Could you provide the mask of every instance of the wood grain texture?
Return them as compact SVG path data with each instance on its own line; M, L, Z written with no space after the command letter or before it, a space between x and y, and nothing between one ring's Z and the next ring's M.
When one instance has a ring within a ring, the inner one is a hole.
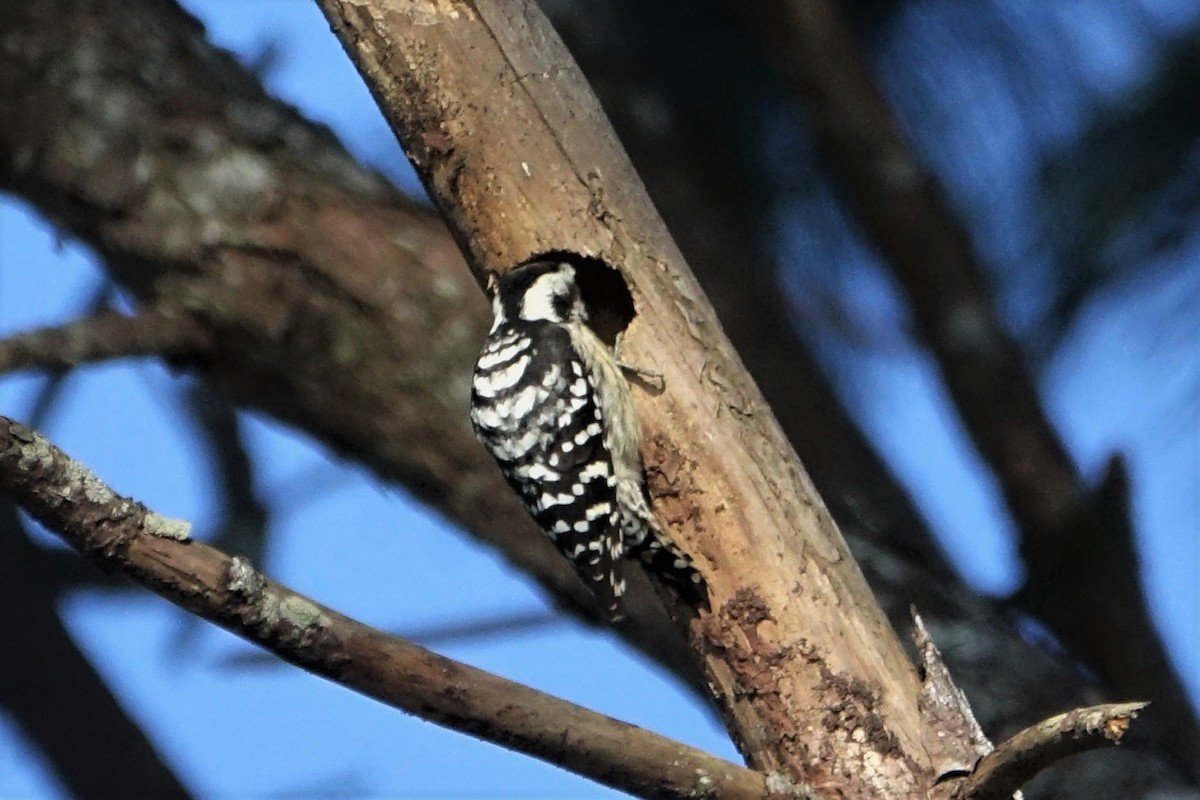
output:
M321 0L321 6L373 91L476 272L507 268L544 252L576 252L621 269L638 311L625 337L627 358L664 373L665 392L635 392L647 437L644 449L656 511L678 542L698 559L709 583L713 606L690 624L711 685L750 764L860 797L901 796L927 788L932 776L920 739L916 675L778 425L719 328L708 302L688 271L587 87L552 29L532 3L430 3Z

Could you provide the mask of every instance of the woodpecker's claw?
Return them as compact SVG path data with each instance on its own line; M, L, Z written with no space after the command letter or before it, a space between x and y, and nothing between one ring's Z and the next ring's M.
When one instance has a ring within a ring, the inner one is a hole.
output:
M624 330L617 334L614 346L614 356L617 363L621 369L634 374L645 380L655 381L659 383L661 389L664 382L664 378L661 372L623 360L621 353L623 344Z

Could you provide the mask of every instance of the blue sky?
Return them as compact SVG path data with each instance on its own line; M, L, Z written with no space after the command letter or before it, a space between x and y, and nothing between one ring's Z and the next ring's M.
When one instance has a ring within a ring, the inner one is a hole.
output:
M250 648L211 625L193 625L180 635L182 613L150 595L77 592L62 607L70 631L194 792L206 797L365 795L379 797L598 797L615 794L546 765L416 720L284 665L234 666L228 662ZM1200 563L1200 410L1196 393L1200 323L1166 343L1146 334L1147 324L1181 296L1199 297L1200 270L1179 269L1136 305L1101 297L1051 365L1044 381L1046 405L1085 474L1094 476L1114 448L1129 455L1151 603L1194 697L1200 697L1200 636L1196 636ZM542 609L540 596L522 578L368 473L262 416L245 415L261 493L275 513L275 537L264 569L275 578L369 624L401 632L444 622ZM926 356L903 344L888 353L855 354L869 401L853 403L862 423L919 503L965 576L985 590L1003 594L1020 580L1009 527L991 481L964 440ZM148 361L80 369L44 432L115 487L167 515L191 519L202 538L213 523L210 476L175 400L187 382ZM440 652L734 759L736 754L722 728L668 677L607 635L564 622L525 633L452 644ZM218 0L190 0L215 41L240 53L252 52L274 36L283 44L282 61L269 77L270 91L332 127L351 150L410 190L417 185L377 110L313 3L276 0L232 4ZM0 202L0 335L73 318L101 282L101 272L82 248L64 241L19 202ZM65 797L21 735L0 715L0 797ZM0 379L0 413L24 418L40 381L20 376ZM861 301L886 316L897 301L886 280L863 277ZM299 498L288 487L316 475L322 490Z

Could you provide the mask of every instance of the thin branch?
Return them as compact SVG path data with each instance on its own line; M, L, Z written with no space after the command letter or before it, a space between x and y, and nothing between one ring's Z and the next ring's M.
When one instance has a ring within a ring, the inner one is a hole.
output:
M103 311L65 324L17 334L0 340L0 374L26 369L63 370L85 363L134 356L158 356L168 360L184 356L195 356L208 351L211 345L204 329L187 316L175 311L157 308L150 308L131 316L114 311Z
M560 614L550 611L534 611L443 623L414 631L395 633L407 640L424 647L442 646L522 634L538 629L564 625L564 620ZM218 660L221 667L234 669L270 666L279 666L279 661L261 650L240 648L238 652L232 653Z
M137 502L116 494L91 472L27 427L0 415L0 487L11 494L25 510L103 568L130 579L187 610L221 626L300 667L427 720L530 755L636 796L659 798L723 797L762 798L767 791L764 776L677 742L435 654L403 640L386 635L320 605L259 574L245 561L181 536L183 524L165 519Z
M1009 800L1019 788L1041 771L1063 758L1111 744L1119 744L1138 711L1146 707L1146 702L1101 705L1078 709L1044 720L1017 733L979 761L972 773L964 780L955 796L957 800Z
M69 369L50 369L47 374L44 382L37 392L29 414L30 424L35 427L40 425L65 390L71 376ZM82 317L92 316L108 308L114 292L111 282L106 280L98 287L80 310L77 316ZM5 371L0 369L0 376Z
M1108 690L1117 695L1148 695L1154 699L1165 742L1180 767L1196 777L1200 753L1200 730L1186 694L1153 627L1139 579L1133 522L1120 491L1124 476L1118 460L1099 490L1086 486L1047 415L1019 347L1003 326L969 236L902 132L873 79L839 8L829 0L775 0L754 6L765 36L807 111L819 146L854 215L907 296L921 339L935 357L948 390L974 444L993 471L1018 527L1028 578L1019 600L1100 676Z

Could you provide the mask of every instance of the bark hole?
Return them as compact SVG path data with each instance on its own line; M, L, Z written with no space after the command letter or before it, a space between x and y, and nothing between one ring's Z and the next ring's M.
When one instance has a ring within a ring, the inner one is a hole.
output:
M584 302L588 310L590 328L609 346L614 345L617 335L628 327L636 313L632 295L621 272L601 259L582 255L571 251L549 251L535 256L528 261L558 261L570 264L575 268L577 281Z

